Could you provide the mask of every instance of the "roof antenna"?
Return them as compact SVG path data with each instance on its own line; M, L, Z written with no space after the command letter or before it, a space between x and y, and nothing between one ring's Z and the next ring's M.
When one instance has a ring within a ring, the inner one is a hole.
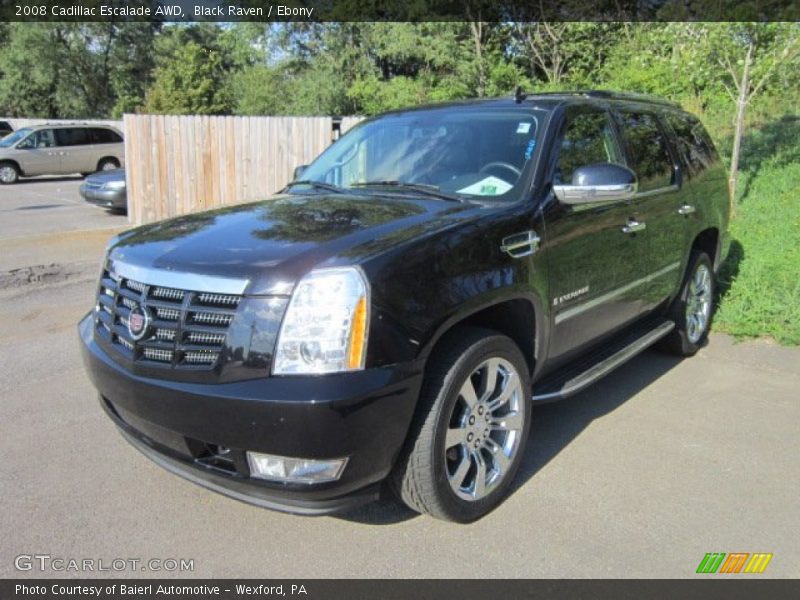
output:
M514 98L516 103L518 104L522 103L522 101L526 99L527 95L528 94L524 93L521 86L517 86L515 92Z

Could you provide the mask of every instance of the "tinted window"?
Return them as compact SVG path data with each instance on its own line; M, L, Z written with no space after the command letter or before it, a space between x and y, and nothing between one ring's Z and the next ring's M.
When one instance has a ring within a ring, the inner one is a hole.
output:
M607 115L602 112L586 112L568 116L560 146L559 155L553 183L567 183L571 182L574 171L579 168L590 164L607 162L616 163L620 162L614 137Z
M674 114L667 114L666 118L676 135L676 143L682 162L691 177L706 169L717 160L717 153L710 138L701 123L695 118L688 115Z
M103 128L90 128L92 143L98 144L111 143L120 143L123 141L121 136L112 130Z
M625 138L632 169L636 172L639 183L639 191L647 191L668 186L672 183L673 173L673 166L664 135L659 128L656 118L650 114L644 113L622 112L621 116L623 136Z
M88 129L76 127L74 128L63 128L55 130L57 141L59 146L68 146L85 145L91 143L88 134Z

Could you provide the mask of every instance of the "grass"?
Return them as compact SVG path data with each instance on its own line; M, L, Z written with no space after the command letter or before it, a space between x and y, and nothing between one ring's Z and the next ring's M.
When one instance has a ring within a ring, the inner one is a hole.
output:
M736 218L731 225L732 251L720 274L721 301L713 328L741 338L768 336L785 345L800 345L800 195L798 191L800 180L800 117L784 117L755 130L745 141L740 184L742 192Z

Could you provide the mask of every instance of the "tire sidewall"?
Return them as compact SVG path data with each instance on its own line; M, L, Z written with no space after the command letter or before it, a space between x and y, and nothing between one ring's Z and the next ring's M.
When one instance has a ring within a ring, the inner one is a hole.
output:
M692 255L689 268L687 269L678 302L672 315L677 327L677 331L680 337L682 353L687 356L695 354L704 344L710 331L713 313L713 303L715 288L713 266L707 254L703 252L699 252ZM690 284L694 277L696 270L702 263L707 267L711 275L710 279L712 306L709 313L704 332L696 342L689 341L688 332L686 310Z
M13 180L8 182L0 180L0 185L10 185L19 182L20 173L19 169L12 163L8 162L4 162L0 164L0 168L10 168L14 171L15 175Z
M106 170L111 170L119 168L119 163L116 159L110 158L104 158L99 161L98 166L98 172ZM107 169L104 167L108 164L112 165L112 169Z
M503 336L496 335L481 340L473 345L456 362L448 372L439 393L436 404L437 408L436 423L430 463L432 467L436 492L441 505L453 520L464 522L474 521L497 507L506 495L513 482L520 463L523 458L531 421L531 400L525 396L530 387L527 365L521 353L510 339ZM451 415L458 398L461 385L483 361L494 357L503 358L513 365L521 381L523 397L520 406L523 413L523 426L520 435L520 442L508 471L500 485L484 498L473 502L461 499L453 492L448 480L444 458L445 452L445 438Z

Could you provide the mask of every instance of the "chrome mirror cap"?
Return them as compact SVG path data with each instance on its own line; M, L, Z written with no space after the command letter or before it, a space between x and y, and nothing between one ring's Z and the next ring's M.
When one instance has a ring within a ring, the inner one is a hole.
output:
M627 183L623 184L599 185L584 186L568 185L553 185L554 193L558 200L563 203L569 205L578 205L609 201L626 200L632 198L636 195L638 187L637 183Z

